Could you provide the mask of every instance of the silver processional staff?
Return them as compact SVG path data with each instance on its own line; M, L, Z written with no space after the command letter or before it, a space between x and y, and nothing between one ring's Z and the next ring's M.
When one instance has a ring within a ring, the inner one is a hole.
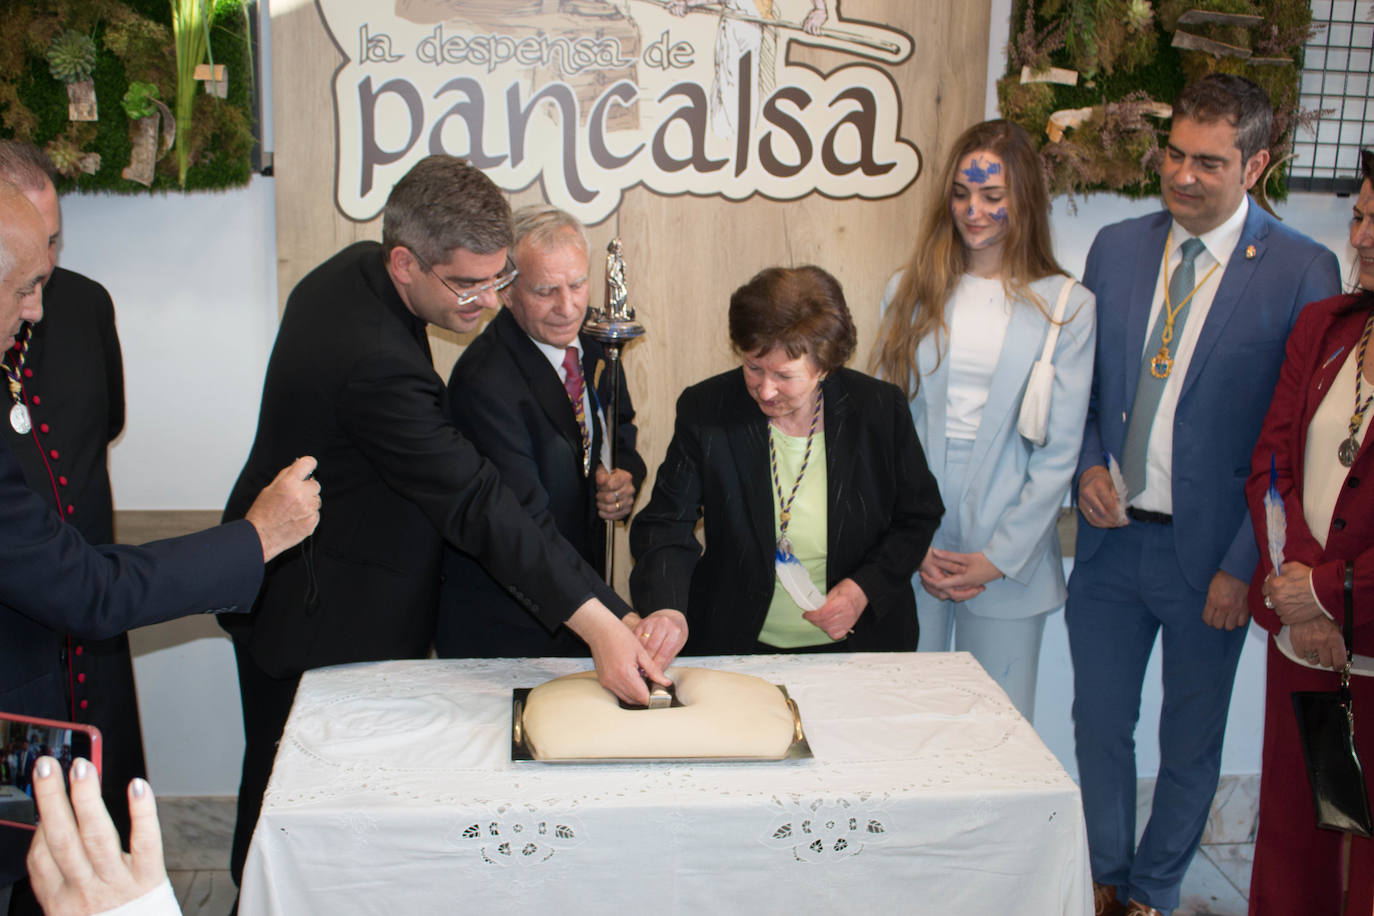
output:
M606 432L612 471L617 467L618 457L619 399L621 383L621 352L624 345L645 333L645 329L635 318L634 308L630 307L622 245L620 238L614 238L608 245L606 263L606 289L604 308L591 308L582 330L604 346L607 359L607 369L611 390L610 408L606 418ZM605 582L613 585L614 567L614 549L616 522L609 521L606 528Z

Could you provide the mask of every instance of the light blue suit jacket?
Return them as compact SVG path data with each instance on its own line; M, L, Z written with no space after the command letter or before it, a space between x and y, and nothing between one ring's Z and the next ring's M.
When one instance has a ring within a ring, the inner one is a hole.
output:
M1174 418L1171 486L1176 555L1188 584L1204 592L1218 568L1248 582L1259 560L1244 493L1252 452L1283 361L1287 337L1303 305L1340 292L1338 260L1327 248L1277 221L1251 200L1241 237L1227 265L1188 367ZM1163 211L1105 227L1098 233L1088 256L1083 282L1096 293L1099 317L1097 359L1078 472L1103 463L1104 449L1121 458L1128 416L1135 397L1149 314L1172 217ZM1107 531L1081 522L1076 543L1077 562L1090 560Z
M1053 357L1055 372L1047 441L1036 448L1016 431L1021 404L1033 363L1040 357L1051 323L1032 303L1015 303L969 461L963 495L957 505L949 502L955 490L945 478L947 400L949 363L947 334L941 341L945 352L937 357L935 335L928 335L918 346L919 386L910 406L917 433L946 503L947 517L956 516L963 543L951 547L961 552L982 552L1007 578L988 583L986 589L965 604L973 613L1007 620L1051 611L1065 602L1066 590L1056 526L1059 509L1070 489L1077 461L1092 375L1095 328L1094 296L1078 284L1071 293ZM1058 274L1032 283L1032 289L1052 312L1066 278ZM915 588L919 607L937 602L917 582ZM882 303L885 310L901 277L899 272L889 283ZM946 303L946 327L950 322L950 303Z

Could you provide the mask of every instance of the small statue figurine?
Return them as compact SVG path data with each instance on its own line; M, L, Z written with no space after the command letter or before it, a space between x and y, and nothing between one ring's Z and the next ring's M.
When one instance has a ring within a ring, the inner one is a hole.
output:
M613 361L618 359L618 345L644 334L643 326L635 319L635 311L629 304L629 297L622 243L619 238L613 238L607 246L605 308L591 308L583 328L590 336L604 344L614 344L607 356Z
M606 274L607 280L606 291L607 297L606 318L611 321L634 321L634 310L628 306L628 292L622 244L619 238L615 238L608 244Z

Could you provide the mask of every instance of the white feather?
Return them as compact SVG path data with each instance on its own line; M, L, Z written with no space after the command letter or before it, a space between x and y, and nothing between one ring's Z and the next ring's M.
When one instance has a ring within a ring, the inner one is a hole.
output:
M823 606L825 598L815 586L806 570L795 557L790 555L785 559L778 555L775 565L779 582L796 603L803 611L816 610Z
M1107 453L1107 465L1111 481L1117 497L1117 504L1118 508L1116 522L1120 525L1127 524L1126 510L1128 497L1126 484L1118 462L1114 456Z
M1264 501L1268 553L1272 567L1276 571L1280 569L1283 563L1283 554L1286 543L1286 511L1276 489L1271 486L1264 496Z

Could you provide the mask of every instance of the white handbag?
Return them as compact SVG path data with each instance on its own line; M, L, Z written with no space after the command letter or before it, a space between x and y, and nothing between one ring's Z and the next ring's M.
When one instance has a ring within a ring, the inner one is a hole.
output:
M1071 277L1066 277L1057 302L1041 356L1033 365L1022 401L1017 427L1019 434L1035 445L1043 446L1046 442L1055 370L1052 360L1069 296L1075 284Z

